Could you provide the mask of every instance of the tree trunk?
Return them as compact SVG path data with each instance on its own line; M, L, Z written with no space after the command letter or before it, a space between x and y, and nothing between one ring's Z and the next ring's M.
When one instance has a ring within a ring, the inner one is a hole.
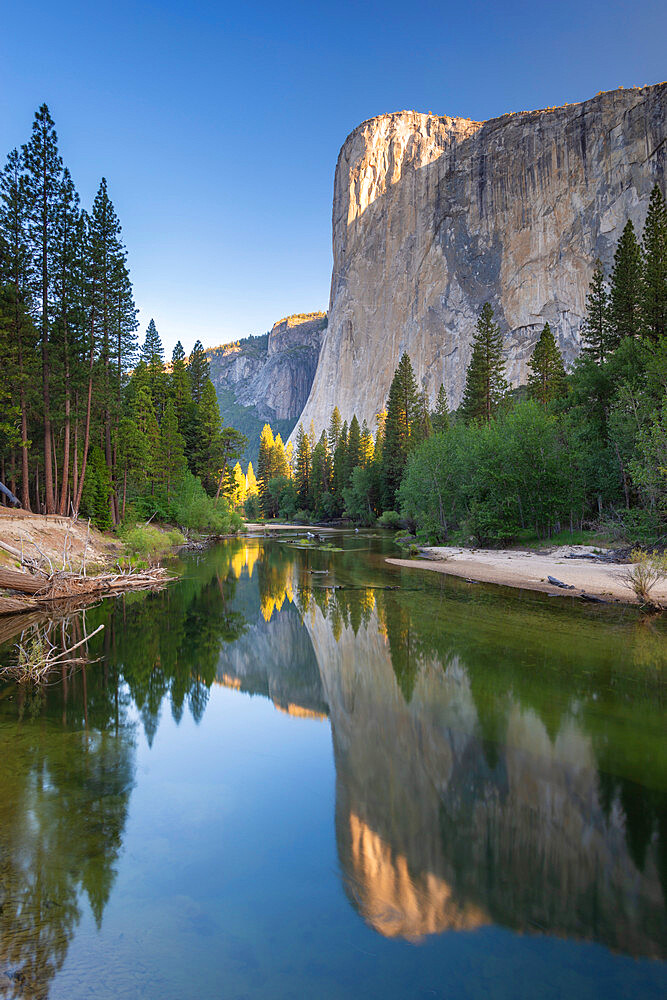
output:
M77 497L78 485L78 417L76 418L74 429L74 449L73 470L72 493L72 498ZM78 414L78 405L76 408Z
M64 324L64 367L65 401L64 445L61 490L59 509L61 515L68 514L66 505L69 479L71 420L70 379L67 320Z
M89 371L86 412L84 435L84 444L82 458L81 473L74 505L76 515L79 511L85 476L90 435L90 424L91 414L94 350L94 309L91 319L91 339L89 359Z

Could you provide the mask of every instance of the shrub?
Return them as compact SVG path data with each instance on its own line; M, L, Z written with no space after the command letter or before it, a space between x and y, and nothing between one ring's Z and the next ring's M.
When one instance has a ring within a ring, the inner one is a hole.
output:
M169 508L170 516L182 527L199 530L208 530L222 534L228 533L232 528L232 520L227 502L222 496L216 501L208 496L199 479L187 470L176 484Z
M121 537L127 552L132 557L149 557L158 558L170 550L174 543L170 541L169 533L162 532L157 528L150 525L141 526L137 525L122 533ZM181 534L177 532L180 539L184 540Z
M397 511L388 510L383 512L376 522L379 527L395 530L399 528L401 524L401 518Z
M649 553L639 550L633 550L631 557L634 565L623 574L626 585L633 590L640 602L645 605L652 605L651 593L656 584L660 581L667 578L667 554Z

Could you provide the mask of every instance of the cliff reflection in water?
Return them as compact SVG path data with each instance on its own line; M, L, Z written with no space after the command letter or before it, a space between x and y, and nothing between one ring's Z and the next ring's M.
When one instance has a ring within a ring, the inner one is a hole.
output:
M330 721L336 771L335 829L343 886L354 908L381 935L416 940L426 935L496 923L509 929L591 940L632 955L665 956L666 809L667 763L658 753L664 709L664 635L638 622L518 595L498 598L489 591L388 569L372 553L308 551L285 543L238 540L188 558L184 579L159 595L128 595L87 612L88 632L104 621L106 628L91 644L90 656L101 661L48 689L44 700L31 705L0 697L0 737L12 766L0 775L0 973L0 995L46 997L78 925L86 898L99 925L113 886L135 777L135 743L141 727L150 746L166 708L178 724L186 711L199 722L215 683L270 698L283 712Z
M274 544L257 564L262 614L244 638L224 650L221 673L226 682L271 697L278 706L293 705L330 715L336 768L336 833L345 891L364 919L383 935L417 940L425 935L495 923L516 930L591 940L634 955L664 956L667 931L665 912L665 761L654 757L662 710L659 676L664 639L611 621L586 621L577 610L553 610L542 601L525 608L518 599L511 608L486 595L486 607L463 590L401 591L355 582L349 574L312 576L310 556Z

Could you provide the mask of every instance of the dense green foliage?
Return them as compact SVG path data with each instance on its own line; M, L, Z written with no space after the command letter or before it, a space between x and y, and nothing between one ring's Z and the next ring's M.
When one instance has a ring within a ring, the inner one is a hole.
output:
M152 318L140 351L137 346L137 320L121 227L103 177L89 213L82 209L70 175L59 154L55 127L45 104L35 114L31 138L21 150L12 150L0 175L0 369L4 375L0 398L0 475L29 511L87 515L101 528L111 528L132 515L171 517L183 525L225 530L233 524L228 511L234 485L232 466L247 445L243 434L222 425L206 354L198 341L188 359L178 342L170 365L166 365L160 336Z

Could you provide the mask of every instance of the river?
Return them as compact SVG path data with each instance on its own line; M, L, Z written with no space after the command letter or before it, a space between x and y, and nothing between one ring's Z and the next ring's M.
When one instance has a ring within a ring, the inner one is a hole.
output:
M6 684L0 697L0 996L76 1000L92 998L383 998L658 998L667 991L667 749L665 735L667 626L628 607L581 606L574 599L503 590L385 564L393 544L379 532L331 535L331 546L241 538L183 558L181 579L160 594L127 594L53 625L53 638L106 626L90 643L90 664L57 677L41 696Z

